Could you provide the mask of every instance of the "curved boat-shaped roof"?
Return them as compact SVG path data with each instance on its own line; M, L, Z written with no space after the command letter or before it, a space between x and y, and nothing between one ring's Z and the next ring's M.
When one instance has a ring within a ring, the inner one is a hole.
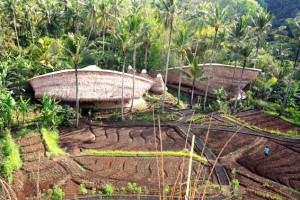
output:
M232 79L235 67L231 65L226 65L222 64L212 63L212 70L210 74L211 78L208 92L210 96L213 96L213 89L220 89L222 86L226 92L231 92L235 93L242 71L242 67L237 66L236 71L235 80L232 86ZM241 88L242 89L254 79L258 75L261 70L252 68L245 68ZM177 88L179 83L179 75L180 75L179 71L180 67L170 68L168 74L168 86L170 87ZM202 81L201 83L196 83L195 87L196 89L196 93L201 94L205 91L206 87L206 81ZM188 88L184 88L187 86L192 88L192 81L188 80L185 76L182 76L182 89L186 91L191 90ZM199 66L203 66L205 71L202 78L208 77L208 75L210 64L206 63L207 64L199 64ZM192 66L183 66L183 70L189 73L189 68ZM162 72L155 72L150 75L153 77L158 73L164 73Z
M122 72L101 69L95 66L89 66L82 69L78 69L78 82L79 102L92 102L115 101L121 100L122 86ZM58 99L64 101L74 102L76 99L75 70L73 69L68 69L37 76L30 79L30 83L34 90L35 94L35 98L42 98L45 91L48 91L48 95L52 96L53 95ZM135 88L135 94L134 98L138 99L153 85L153 81L136 75ZM132 96L133 74L124 73L124 100L129 100Z

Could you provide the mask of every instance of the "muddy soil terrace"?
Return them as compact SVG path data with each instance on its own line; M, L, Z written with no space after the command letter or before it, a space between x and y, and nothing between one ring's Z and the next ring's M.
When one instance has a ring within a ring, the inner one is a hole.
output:
M72 197L76 194L81 195L80 184L84 184L89 191L93 188L101 190L105 184L111 183L115 189L115 193L119 193L121 187L127 188L128 182L136 183L138 187L146 187L149 192L148 195L158 195L158 185L157 164L155 156L107 156L85 155L79 152L89 149L93 149L101 151L114 150L139 151L155 151L155 141L153 133L153 128L149 127L116 128L108 127L89 126L82 123L80 129L75 131L71 129L67 129L62 132L59 141L61 146L70 155L54 157L50 160L45 157L45 149L40 134L31 134L19 137L16 141L20 145L20 149L24 164L21 170L16 170L13 185L19 199L31 198L34 197L36 190L36 182L39 168L39 175L40 189L46 193L48 189L53 187L54 184L58 184L63 180L64 184L60 186L68 197ZM179 151L183 150L186 139L173 128L167 127L162 127L163 145L164 150ZM182 164L182 157L164 156L165 185L172 186L175 182ZM200 162L193 160L192 174L194 178ZM204 168L205 176L208 176L212 165L207 163ZM217 178L214 173L210 182L218 184ZM187 166L184 170L184 180L187 177ZM211 189L210 194L218 193L219 192ZM185 165L188 166L188 159L185 159ZM156 141L159 142L159 137Z
M241 186L243 186L248 197L252 199L260 199L257 197L252 197L250 189L254 187L257 192L259 190L273 194L279 194L288 199L300 199L300 195L292 194L282 186L284 185L299 190L300 188L300 144L290 143L246 134L238 133L232 140L227 148L223 152L220 160L227 170L227 172L231 179L238 178ZM218 155L223 146L234 133L234 132L215 130L211 130L208 139L208 147L217 155ZM192 129L191 132L204 140L207 132L207 129ZM266 158L264 154L264 148L268 145L270 150L269 154L269 158ZM234 168L236 170L236 174L231 173Z

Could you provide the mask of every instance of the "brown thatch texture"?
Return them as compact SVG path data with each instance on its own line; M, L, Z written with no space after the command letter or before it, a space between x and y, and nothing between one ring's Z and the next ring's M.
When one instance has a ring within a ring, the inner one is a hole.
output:
M80 102L89 102L112 101L116 101L121 100L122 86L122 73L114 71L97 69L98 70L93 70L80 69L78 72L78 78L79 98ZM54 95L58 99L64 101L74 102L76 98L75 73L74 70L65 70L61 71L47 74L30 79L30 83L34 90L35 94L35 98L42 98L44 92L47 90L49 95ZM154 82L150 80L137 76L136 77L136 82L135 99L139 99L147 91L148 91ZM132 95L132 91L133 79L131 74L125 74L124 83L124 99L127 100L131 99Z
M238 85L242 70L242 67L237 67L236 72L235 80L233 86L231 86L232 78L234 70L234 66L218 64L212 64L212 69L211 74L212 80L211 78L208 92L211 97L214 89L220 89L222 86L226 92L236 92L237 85ZM242 83L241 88L242 89L256 77L261 70L257 69L250 68L246 68L244 74ZM179 84L179 68L170 68L168 75L168 86L177 85ZM197 91L202 92L200 91L205 91L206 87L206 81L204 81L195 85ZM192 87L192 82L182 75L182 85ZM202 77L208 77L209 64L201 64L204 68L205 72ZM187 66L182 69L189 73L189 66ZM162 72L155 72L150 75L153 77Z
M152 91L159 94L163 94L164 88L164 82L162 77L159 73L155 79L154 77L154 82L156 82L152 85L151 90ZM167 88L166 89L167 91Z

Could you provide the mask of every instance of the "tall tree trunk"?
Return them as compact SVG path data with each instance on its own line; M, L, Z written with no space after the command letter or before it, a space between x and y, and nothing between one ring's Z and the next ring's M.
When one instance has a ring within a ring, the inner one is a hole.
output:
M217 28L215 31L215 34L213 46L212 53L210 61L210 65L208 73L208 77L207 82L205 93L204 102L204 108L203 106L204 110L206 107L206 103L208 90L210 78L212 68L211 67L214 55L215 45L216 47L216 41L218 30Z
M132 99L130 111L131 113L133 109L134 100L135 90L135 81L136 65L136 45L135 47L136 43L136 37L134 37L134 47L133 62L133 88L132 95Z
M244 59L244 63L241 76L239 82L237 90L236 97L233 110L232 113L232 115L235 111L237 106L238 96L241 86L242 81L245 68L247 61L247 59Z
M123 121L124 106L124 80L125 66L125 52L123 52L123 61L122 76L122 97L121 102L122 100L121 115L121 120Z
M177 104L180 105L180 99L181 85L182 76L183 64L184 56L184 52L182 52L181 63L181 68L179 80L178 95L178 100Z
M33 30L31 18L31 14L29 14L30 27L31 31L31 35L33 44L34 44L34 41Z
M169 43L167 58L166 69L165 75L165 79L164 82L165 80L164 86L163 97L162 108L161 112L163 115L164 111L164 105L165 101L166 89L167 82L168 72L169 62L170 52L171 44L172 36L173 20L171 20L170 28Z
M232 78L231 88L233 86L235 79L236 72L237 64L237 58L235 62L233 77ZM237 52L238 54L239 52L239 45L238 43Z
M76 87L76 127L78 127L79 123L79 104L78 89L78 75L77 62L73 63L75 64L75 71ZM75 56L76 61L77 60L77 56Z
M20 58L22 55L21 56L21 51L20 47L18 34L16 26L16 19L15 12L13 9L12 13L13 11L13 15L14 27L17 40L17 41L19 52Z
M257 61L258 52L260 45L260 37L262 36L258 35L257 42L257 47L255 57L254 68L256 68L256 66L258 59ZM253 80L251 80L249 90L251 90L252 86Z
M73 19L73 24L74 34L77 34L78 31L76 23L76 18Z
M194 91L195 85L195 80L194 78L192 88L191 101L191 107L193 107Z
M198 47L201 36L201 34L199 34L199 37L197 42L196 47L194 54L195 54L194 56L194 60L196 58L197 54Z
M104 45L105 39L105 26L104 24L103 31L103 50L102 54L104 57L105 44ZM104 59L104 58L103 57L103 59Z
M284 110L287 100L288 94L290 89L291 83L296 67L299 54L300 49L300 45L299 44L297 53L296 58L294 64L293 70L291 76L290 74L290 78L287 90L286 91L286 92L282 106L282 108L279 115L280 116L283 114Z
M147 56L148 52L148 47L147 49L148 43L148 38L146 38L146 44L145 57L145 69L148 73L147 68L147 58L148 54Z
M91 27L87 40L86 45L87 45L91 35L93 28L93 22L91 26Z

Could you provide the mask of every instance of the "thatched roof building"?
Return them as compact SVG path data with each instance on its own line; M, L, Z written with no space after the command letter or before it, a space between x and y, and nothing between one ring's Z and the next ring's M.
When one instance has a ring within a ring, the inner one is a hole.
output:
M82 69L78 69L78 79L79 99L81 106L85 103L97 105L108 108L119 107L121 102L122 86L122 72L101 69L95 66L89 66ZM45 91L47 90L50 96L54 95L59 100L66 102L76 102L75 69L67 69L38 76L30 79L30 83L34 90L35 98L42 98ZM141 99L144 93L149 90L154 83L152 80L142 77L136 75L135 90L135 99ZM125 103L129 104L131 100L132 94L133 77L132 74L125 73L124 80L124 97Z
M235 93L237 88L238 83L242 72L242 67L237 67L236 72L235 80L233 85L231 85L232 81L232 77L234 72L234 66L221 64L217 64L213 63L212 65L211 78L208 93L209 96L213 96L213 89L219 89L223 87L227 93ZM167 86L171 88L179 89L178 88L180 71L179 73L180 66L175 68L171 68L169 69ZM241 89L242 89L254 79L258 75L261 70L252 68L245 68ZM186 76L182 76L182 91L191 92L192 82L185 77ZM206 81L196 84L195 93L202 95L205 93L206 85ZM203 66L205 71L203 77L208 77L208 71L210 66L208 62L208 64L201 64L198 66ZM190 66L183 66L183 70L189 73ZM151 73L151 77L155 77L159 73L164 73L160 71L158 72Z

